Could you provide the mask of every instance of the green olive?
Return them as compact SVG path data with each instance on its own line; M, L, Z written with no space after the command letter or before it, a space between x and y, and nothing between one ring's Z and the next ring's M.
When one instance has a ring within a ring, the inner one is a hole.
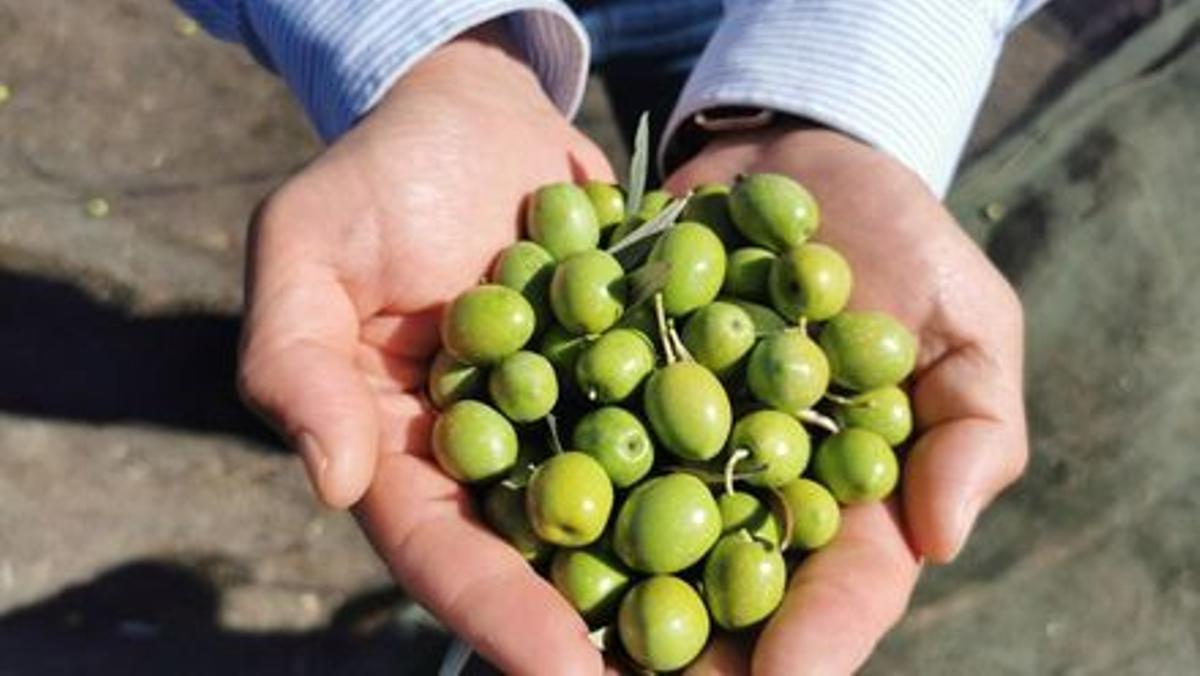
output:
M905 441L911 434L913 423L910 401L906 393L896 386L887 386L863 392L851 398L847 404L840 406L837 412L837 419L843 427L854 427L871 431L881 435L890 446L897 446Z
M684 326L681 338L687 349L697 362L709 369L720 378L725 378L741 365L755 343L755 327L749 315L740 307L731 303L714 301L693 313Z
M810 407L822 398L827 388L829 379L829 365L824 354L818 346L800 330L793 329L767 336L760 341L751 354L747 370L749 387L758 400L779 410L793 415Z
M612 329L587 346L577 360L575 370L576 381L581 391L591 401L603 403L616 403L628 398L648 375L653 371L655 364L655 354L653 346L640 332L630 329Z
M766 249L758 247L744 247L732 251L728 258L726 272L722 288L724 293L743 299L758 302L769 302L768 282L773 263L776 258L774 253Z
M761 173L738 178L730 194L730 212L735 224L743 235L752 242L777 252L799 246L816 232L819 222L819 211L817 203L811 194L801 185L789 177L777 174Z
M683 222L677 224L659 237L651 250L648 260L652 262L667 262L670 266L667 282L662 291L664 308L670 316L681 316L713 301L720 291L725 274L725 249L719 238L707 227L697 223Z
M707 642L710 630L709 617L702 600L695 590L685 582L673 576L654 576L640 583L627 593L620 605L617 628L622 644L629 656L641 666L655 672L675 671L688 665L700 654Z
M607 523L613 504L613 487L604 470L595 460L586 454L572 451L555 455L538 467L530 479L526 495L526 509L534 530L541 539L556 545L567 547L578 547L590 544L600 538Z
M670 573L682 570L701 560L721 534L721 518L717 505L708 487L696 477L682 473L673 473L648 480L634 487L618 511L613 533L614 549L623 561L635 570L648 573Z
M756 540L743 531L721 537L706 559L703 576L704 598L716 624L727 630L735 631L750 627L769 617L782 602L786 586L787 575L785 562L781 553L774 545Z
M556 323L551 325L542 337L537 350L545 356L560 374L565 377L569 377L574 374L575 365L579 356L591 341L590 337L574 334Z
M602 624L611 620L622 596L633 580L632 575L614 556L602 547L594 545L584 549L561 549L555 555L550 568L550 578L555 587L590 625Z
M663 211L673 198L671 194L662 190L647 191L643 196L641 206L633 218L627 219L618 225L612 230L608 243L610 247L621 241L625 237Z
M759 499L749 493L739 491L732 493L724 493L717 500L722 522L722 536L744 530L753 536L779 546L782 533L778 519Z
M625 219L625 200L624 195L619 186L602 181L590 180L582 186L590 201L597 218L602 238Z
M830 247L815 243L808 243L784 252L775 260L770 269L768 287L773 306L785 317L794 321L804 318L813 321L825 321L842 311L849 299L852 286L852 273L849 265L839 253Z
M490 365L521 349L532 336L536 325L535 312L527 300L518 292L500 285L481 285L463 292L449 306L443 314L440 330L443 347L457 360L475 365Z
M472 400L461 400L452 405L437 418L432 431L432 448L435 459L446 474L461 482L479 482L498 477L511 469L517 460L518 440L514 428L500 413L483 403Z
M681 215L681 220L702 223L711 229L722 241L727 248L732 248L741 244L744 240L731 219L728 205L730 189L727 185L713 183L697 186Z
M828 358L833 381L842 386L859 392L900 383L913 371L916 359L917 343L915 336L895 318L883 312L845 312L831 319L824 327L820 336L821 346Z
M531 422L542 418L552 411L558 399L558 382L553 366L544 356L534 352L518 351L504 359L491 370L488 383L491 400L513 422Z
M837 501L825 487L809 479L800 478L782 486L778 489L792 516L793 526L789 544L789 548L804 550L813 550L824 546L834 538L840 527L840 513Z
M729 444L732 449L744 449L750 452L748 465L762 467L763 471L753 474L745 480L751 484L765 486L779 486L797 478L807 465L810 454L810 441L807 433L801 424L792 416L773 410L761 410L746 415L739 419L733 428Z
M572 447L595 458L605 470L616 488L624 488L634 485L648 474L654 462L654 448L649 433L637 417L624 409L613 406L607 406L590 412L582 417L575 426L572 438Z
M502 482L489 487L485 495L482 508L484 519L493 530L519 552L527 561L537 562L545 558L553 549L548 544L540 540L532 528L525 510L525 494L524 489L512 487Z
M885 440L875 432L853 428L848 428L825 439L818 448L814 462L815 477L824 484L841 503L848 505L881 500L889 495L896 486L899 470L896 456Z
M551 282L550 296L553 312L559 323L569 331L579 334L599 334L611 327L621 316L624 310L626 297L626 288L623 269L618 261L608 253L596 249L576 254L564 260L557 266Z
M709 370L698 364L690 362L676 362L654 372L647 381L644 393L644 410L657 437L666 448L681 459L695 461L707 460L717 455L725 445L731 426L732 411L728 397L720 382Z
M771 307L731 296L725 296L720 299L733 304L743 309L755 324L755 332L757 336L763 336L782 331L789 328L790 324Z
M483 392L484 372L481 368L458 361L444 350L439 350L429 370L428 383L428 390L431 401L439 409L443 409L458 400L476 397Z
M497 259L491 274L491 282L516 290L522 294L534 309L537 321L538 329L544 328L549 322L551 318L549 307L549 287L555 265L555 259L548 251L536 243L528 240L522 240L511 245L503 251Z
M575 253L596 248L599 244L600 230L596 214L586 192L574 184L563 182L542 186L531 196L526 222L529 237L543 247L558 260L562 260Z

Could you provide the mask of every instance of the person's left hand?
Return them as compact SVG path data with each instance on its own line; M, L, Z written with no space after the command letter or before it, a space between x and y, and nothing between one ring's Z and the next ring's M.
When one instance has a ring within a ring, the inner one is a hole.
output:
M842 530L832 543L806 560L793 576L786 599L761 633L751 655L748 643L719 638L688 671L697 674L733 674L751 670L760 675L845 674L857 669L905 609L923 558L942 563L956 557L980 511L1024 470L1027 449L1022 391L1022 317L1020 301L1007 283L918 177L891 157L834 131L790 128L728 136L712 144L673 175L666 186L678 195L703 182L730 183L738 173L771 172L791 175L811 190L821 206L822 220L815 240L831 244L847 257L856 275L851 308L883 310L895 315L917 335L920 346L912 387L917 439L905 456L900 495L886 502L844 509Z

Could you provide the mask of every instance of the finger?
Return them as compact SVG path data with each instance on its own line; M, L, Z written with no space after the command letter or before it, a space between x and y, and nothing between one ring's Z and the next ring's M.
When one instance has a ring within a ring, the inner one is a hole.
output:
M878 641L903 613L919 573L918 559L907 543L899 526L895 506L875 503L844 509L841 531L832 543L807 559L793 575L785 600L763 632L754 652L752 673L770 676L837 675L852 673L863 664Z
M938 563L952 560L962 548L980 512L1023 472L1028 454L1019 374L1013 374L978 348L969 345L950 352L920 375L914 395L918 427L924 430L910 452L905 464L903 499L906 520L918 552Z
M743 676L749 673L752 643L746 636L716 633L704 651L684 672L685 676Z
M417 600L504 673L585 674L595 676L605 669L600 654L589 641L587 627L550 584L538 576L516 551L473 520L466 492L426 459L413 454L386 454L382 456L373 483L356 511L371 541L399 583Z
M247 402L266 416L299 451L318 496L330 506L341 508L354 504L365 491L374 468L379 432L378 410L371 389L356 366L358 314L335 276L319 266L293 268L286 277L260 264L256 282L250 286L238 385Z

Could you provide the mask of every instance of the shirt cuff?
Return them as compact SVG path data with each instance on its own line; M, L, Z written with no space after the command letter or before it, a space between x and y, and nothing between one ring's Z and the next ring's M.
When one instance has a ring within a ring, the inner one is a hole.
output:
M257 44L271 65L285 79L325 141L333 141L349 129L380 100L392 85L422 58L463 31L502 16L552 102L568 117L573 117L580 104L586 82L589 50L586 32L569 9L561 0L366 0L327 2L296 0L259 0L241 5L245 15L241 38L244 44Z
M763 107L810 119L847 133L890 154L916 172L938 196L945 194L989 84L1013 13L996 9L999 4L958 0L811 0L806 1L726 2L726 15L687 83L664 136L668 143L680 124L702 109L733 105Z

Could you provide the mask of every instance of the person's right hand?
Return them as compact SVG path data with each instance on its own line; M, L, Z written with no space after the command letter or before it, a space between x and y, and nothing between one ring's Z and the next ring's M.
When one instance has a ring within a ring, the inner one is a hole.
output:
M474 516L468 493L441 472L429 455L428 434L432 415L421 398L428 362L438 345L437 322L441 306L480 279L497 252L517 237L523 198L545 182L613 177L601 151L576 131L548 100L531 70L515 56L500 30L491 25L462 36L432 53L393 86L382 102L355 128L265 202L251 228L247 276L247 302L239 384L246 399L268 417L301 454L318 494L333 507L355 506L361 524L399 585L499 668L510 673L597 674L603 669L600 655L589 643L585 624L548 582L539 578L514 549L490 533Z

